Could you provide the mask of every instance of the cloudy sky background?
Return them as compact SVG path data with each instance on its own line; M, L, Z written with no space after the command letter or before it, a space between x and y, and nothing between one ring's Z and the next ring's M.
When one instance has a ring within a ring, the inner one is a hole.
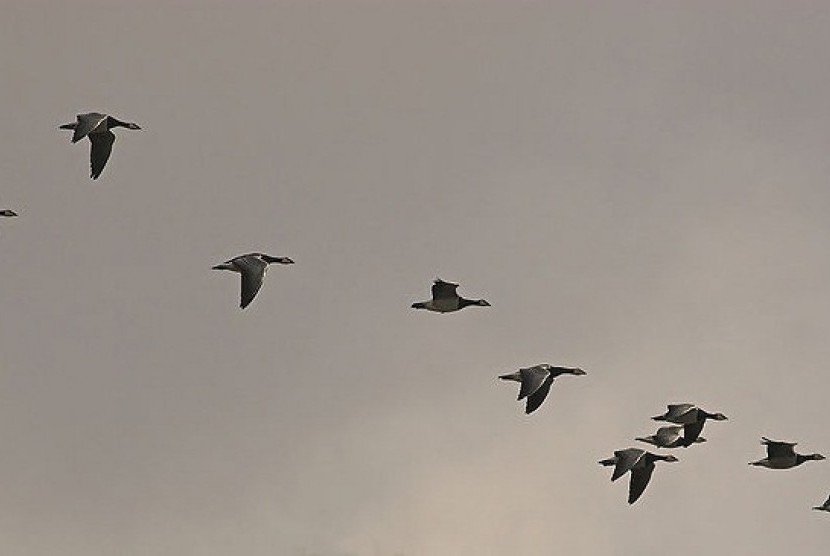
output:
M2 206L21 214L0 222L0 553L17 555L334 556L538 555L781 554L796 538L802 554L825 553L830 537L827 515L809 511L830 493L830 463L820 461L779 473L745 465L764 456L759 436L798 441L801 451L830 453L827 412L830 311L830 6L825 2L665 2L363 1L225 2L0 0ZM707 444L677 453L681 463L661 465L640 502L627 506L625 480L614 484L596 462L657 428L648 418L683 400L726 413L730 421L706 425ZM88 141L74 145L57 126L86 111L103 111L142 125L143 131L118 130L113 156L99 181L88 179ZM517 385L500 383L495 375L544 361L584 367L589 375L558 379L545 406L529 418L515 400ZM209 268L233 255L256 250L294 258L296 266L272 268L255 303L240 312L238 277ZM440 316L411 310L436 276L461 283L461 294L489 299L493 307Z

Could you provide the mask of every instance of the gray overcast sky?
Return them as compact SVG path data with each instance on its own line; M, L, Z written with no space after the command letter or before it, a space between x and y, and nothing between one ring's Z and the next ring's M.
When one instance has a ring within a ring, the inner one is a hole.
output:
M782 554L796 540L801 554L825 554L830 540L829 516L808 510L830 493L830 462L775 473L745 465L763 456L760 435L800 442L800 450L830 454L827 419L830 312L830 5L826 2L701 2L333 1L319 2L0 1L2 207L21 213L0 223L0 455L0 553L18 556L532 555ZM614 484L596 461L657 428L648 418L677 401L694 401L731 419L706 426L707 444L678 453L681 463L661 465L641 501L628 508L624 480ZM86 111L103 111L143 125L144 131L119 130L113 156L99 181L88 180L88 142L73 145L57 126ZM500 383L495 375L543 361L584 367L589 376L561 378L545 405L528 419L515 399L517 385ZM213 264L252 249L293 257L297 265L273 268L250 308L238 310L238 277L209 270ZM445 316L410 310L436 276L461 282L460 292L493 304Z

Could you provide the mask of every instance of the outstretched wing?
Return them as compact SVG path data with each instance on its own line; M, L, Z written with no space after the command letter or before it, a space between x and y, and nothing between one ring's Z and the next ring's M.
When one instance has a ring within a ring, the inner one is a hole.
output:
M649 462L643 466L636 469L632 470L629 488L628 504L632 504L637 501L644 491L650 480L655 467L654 462Z
M84 138L104 120L108 117L106 115L97 113L77 114L77 122L74 128L72 143L75 143Z
M552 385L554 380L554 376L548 376L537 390L528 396L525 410L527 415L539 408L546 398Z
M671 421L677 419L681 418L687 414L691 411L697 407L693 404L683 403L685 404L671 404L667 406L668 410L666 415L666 419Z
M699 419L693 422L683 426L684 436L684 443L688 446L694 443L699 436L703 429L705 423L705 419Z
M796 446L796 443L780 442L771 440L763 436L761 443L766 446L768 458L773 459L792 457L795 457L794 447Z
M105 131L107 132L90 134L89 137L91 144L90 156L91 174L91 179L97 179L103 170L110 156L116 137L111 131Z
M240 306L243 310L252 302L262 285L267 264L259 259L254 257L243 256L237 259L235 262L241 274L241 299Z
M521 400L537 392L543 385L550 375L547 371L539 367L521 368L519 372L521 379L521 388L518 396L518 400Z
M432 288L432 296L433 300L444 299L452 299L457 297L456 291L459 285L443 281L439 278L434 281Z
M615 451L614 454L617 458L617 462L611 478L612 482L616 480L634 467L640 459L645 453L645 451L635 448L630 448L625 450Z
M681 435L682 426L668 426L664 427L660 427L657 431L655 435L658 441L658 445L662 447L671 446L675 444L679 439Z

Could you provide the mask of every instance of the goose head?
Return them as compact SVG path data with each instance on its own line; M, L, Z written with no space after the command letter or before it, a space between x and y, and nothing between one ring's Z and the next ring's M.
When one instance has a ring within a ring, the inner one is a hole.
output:
M728 418L724 415L723 414L718 412L713 414L705 413L705 417L709 419L721 421L724 420L728 420Z
M109 116L109 127L122 127L133 130L141 130L142 128L138 124L130 122L125 122L111 116Z
M678 458L672 455L668 455L660 457L659 455L656 459L661 459L662 461L669 462L678 462L679 460Z
M476 300L472 300L470 304L473 305L484 306L488 307L492 305L487 301L483 299L480 299Z
M13 211L8 209L3 209L5 210L0 211L0 216L9 217L15 217L19 215Z
M823 460L827 458L821 454L815 453L807 455L804 455L804 460Z
M293 260L287 257L275 257L267 255L262 255L262 259L268 263L289 264L295 264Z

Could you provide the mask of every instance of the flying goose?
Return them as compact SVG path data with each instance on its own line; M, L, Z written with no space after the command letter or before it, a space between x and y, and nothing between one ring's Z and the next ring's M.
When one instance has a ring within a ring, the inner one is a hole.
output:
M684 428L692 425L678 426L670 426L660 427L654 435L643 437L637 437L635 440L651 444L659 448L665 448L688 447L689 445L684 438ZM699 435L692 443L701 443L707 440Z
M243 309L249 305L257 294L262 284L268 265L272 263L287 264L294 264L293 260L287 257L273 257L269 255L260 253L251 253L238 256L221 264L211 267L215 270L226 270L241 273L241 300L240 307Z
M813 460L822 460L826 459L823 455L815 453L807 455L798 454L793 450L797 443L781 442L762 437L761 444L766 446L767 453L767 457L754 462L750 462L749 465L765 467L771 469L788 469L800 465L806 461Z
M659 455L636 448L630 448L623 450L615 451L612 458L599 461L601 465L615 467L610 481L615 481L630 470L631 476L629 487L628 503L632 504L637 501L644 491L650 480L655 467L655 461L678 462L678 458L671 455Z
M707 419L718 420L727 420L726 416L720 413L709 413L693 404L684 403L682 404L671 404L667 406L667 412L662 415L651 418L657 421L666 421L677 424L684 425L684 441L687 445L691 445L699 436Z
M76 122L58 126L62 129L74 130L72 143L76 143L85 137L89 138L91 145L90 153L91 179L97 179L103 170L110 156L116 137L110 130L116 127L124 127L128 129L137 130L141 129L137 124L121 121L107 114L94 113L78 114Z
M528 415L536 410L543 402L547 396L555 378L563 374L580 375L588 374L580 368L556 367L546 363L527 368L520 368L516 373L500 375L499 379L516 381L521 383L517 400L527 399L525 411Z
M826 511L830 512L830 496L828 496L828 499L820 506L813 507L814 510L825 511Z
M18 216L18 214L11 210L7 209L2 209L4 210L0 210L0 216L7 217L14 217Z
M482 306L490 306L490 303L483 299L474 300L461 297L457 293L458 284L446 282L437 277L432 287L432 299L428 301L414 303L411 307L415 309L424 309L435 312L445 313L457 311L471 305Z

